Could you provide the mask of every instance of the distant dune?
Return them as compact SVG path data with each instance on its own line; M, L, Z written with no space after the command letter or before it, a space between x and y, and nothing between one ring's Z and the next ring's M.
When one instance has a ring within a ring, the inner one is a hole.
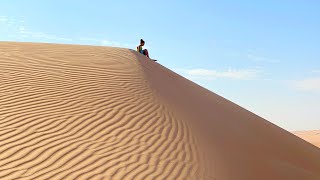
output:
M312 131L301 131L293 132L294 134L303 139L311 143L320 148L320 130L316 130Z
M219 180L320 180L320 150L307 142L261 118L231 102L203 88L180 76L162 66L131 50L118 48L70 45L1 42L0 47L0 161L0 179L136 179L191 179L200 180L204 179Z

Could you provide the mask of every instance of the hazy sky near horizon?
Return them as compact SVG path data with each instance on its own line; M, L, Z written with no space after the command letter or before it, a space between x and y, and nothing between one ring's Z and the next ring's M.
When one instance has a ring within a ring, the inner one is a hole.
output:
M160 63L189 79L263 117L281 127L291 131L296 130L303 130L320 129L320 1L312 0L263 0L259 1L245 0L233 0L171 1L167 0L159 1L136 1L122 0L116 1L94 0L89 1L75 0L57 0L53 1L45 0L1 0L0 5L0 41L24 41L81 44L125 47L134 49L140 38L144 39L152 57L158 59Z

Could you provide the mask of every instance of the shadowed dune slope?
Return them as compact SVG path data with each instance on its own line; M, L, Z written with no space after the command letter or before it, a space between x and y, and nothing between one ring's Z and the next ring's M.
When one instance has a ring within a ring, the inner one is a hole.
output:
M118 48L86 46L28 43L17 43L1 42L0 50L0 179L203 179L226 180L320 180L320 150L316 147L227 100L191 82L160 65L131 50Z

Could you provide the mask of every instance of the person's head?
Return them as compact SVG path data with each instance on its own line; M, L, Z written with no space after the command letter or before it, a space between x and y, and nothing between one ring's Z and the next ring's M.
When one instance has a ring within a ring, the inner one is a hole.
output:
M145 41L142 39L140 39L140 45L143 46L145 45Z

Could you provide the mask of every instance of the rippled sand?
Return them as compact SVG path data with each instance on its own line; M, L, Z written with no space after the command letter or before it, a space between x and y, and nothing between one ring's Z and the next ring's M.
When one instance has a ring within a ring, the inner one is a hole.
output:
M151 179L175 179L254 180L295 180L320 179L320 150L295 136L221 97L185 79L162 66L131 50L118 48L70 45L1 42L0 48L0 179Z

